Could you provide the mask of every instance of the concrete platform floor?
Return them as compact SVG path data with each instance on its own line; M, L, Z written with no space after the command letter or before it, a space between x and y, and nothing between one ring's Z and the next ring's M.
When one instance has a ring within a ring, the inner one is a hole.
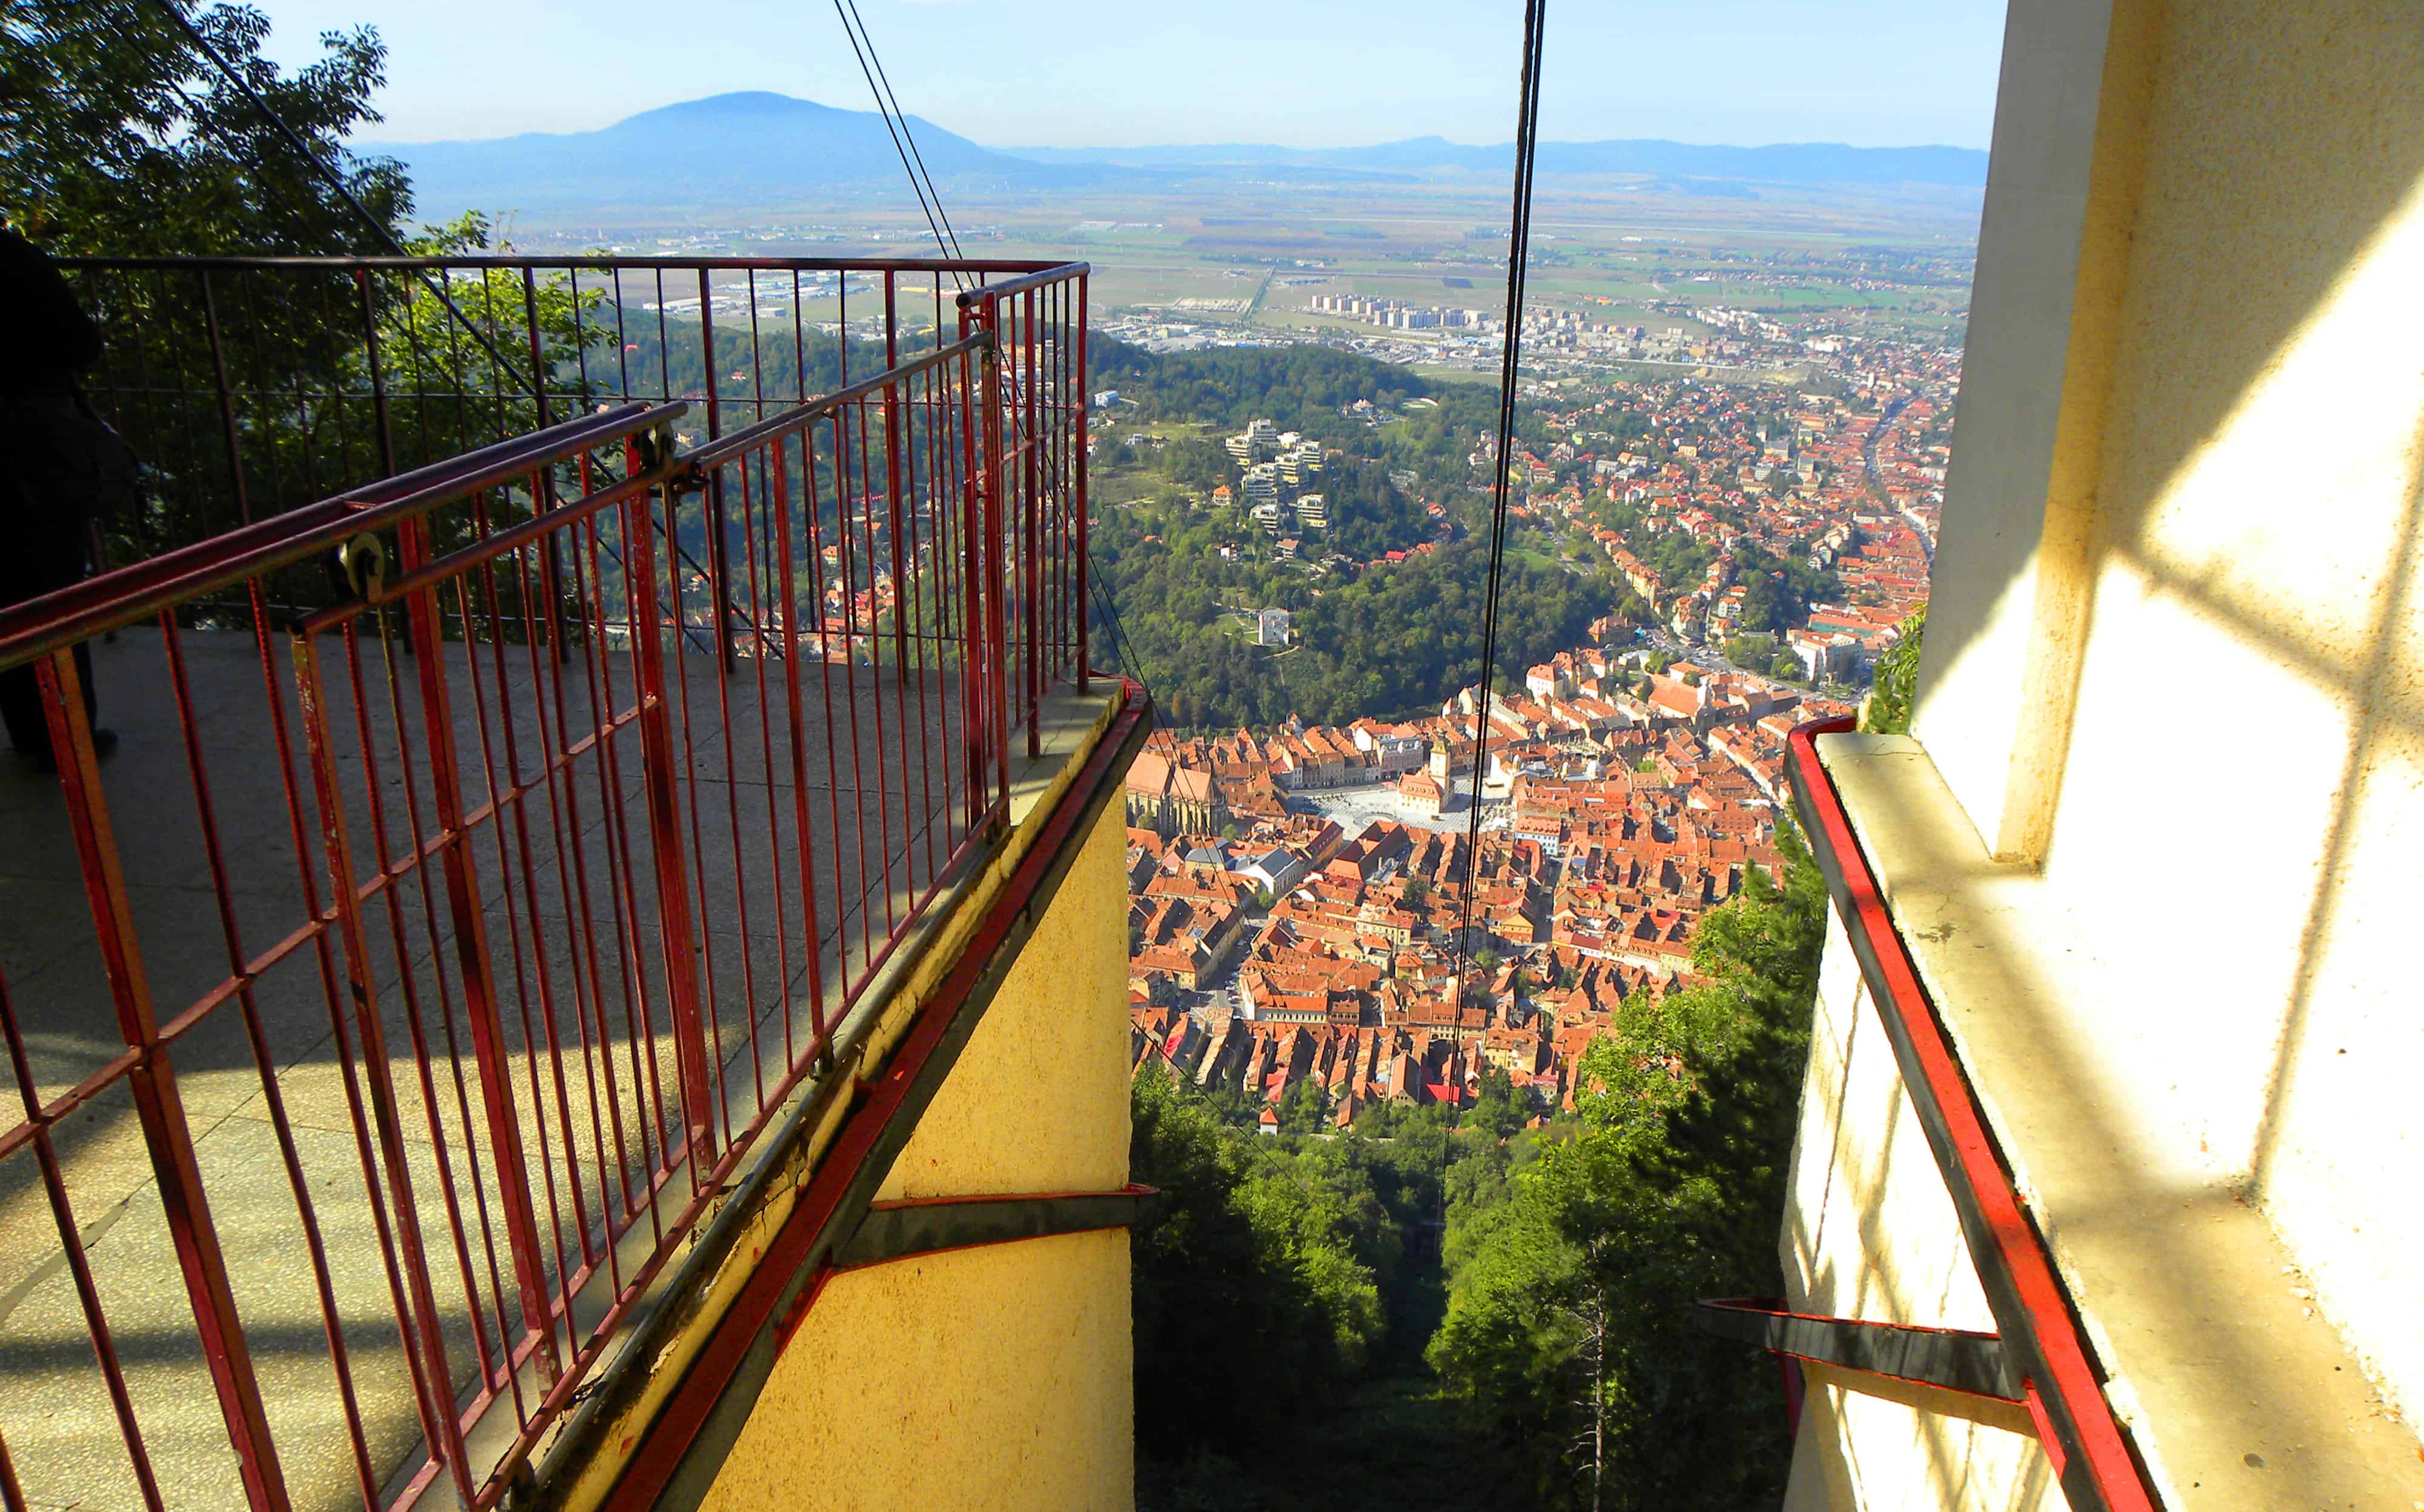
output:
M356 1461L279 1122L311 1199L374 1480L419 1460L422 1441L370 1186L385 1200L399 1173L364 1165L357 1136L377 1072L390 1079L423 1254L417 1267L433 1293L458 1401L521 1318L465 988L465 961L486 961L547 1286L606 1252L606 1211L646 1225L646 1185L681 1119L640 726L629 720L598 738L593 708L631 709L630 656L624 646L580 647L566 661L450 644L444 678L467 826L468 889L458 915L443 863L418 663L366 637L353 664L338 637L320 638L321 706L358 886L387 879L363 904L361 974L386 1041L383 1059L367 1055L352 1013L343 931L313 920L331 896L293 648L276 636L267 673L249 629L178 635L195 739L183 738L167 645L158 630L134 629L93 647L104 724L121 737L103 781L149 993L164 1025L231 979L231 963L293 946L167 1051L289 1492L298 1508L360 1505ZM960 839L961 738L957 674L804 664L795 733L782 663L745 661L727 677L697 653L667 659L678 856L700 946L694 955L715 1073L718 1142L748 1118L811 1039L813 961L826 1013ZM243 1497L132 1097L120 1079L55 1123L49 1135L164 1505L239 1507ZM110 1508L143 1504L32 1145L0 1158L0 1433L33 1506ZM58 782L0 754L0 971L41 1101L57 1099L124 1048ZM197 795L195 763L207 774L218 844L215 861ZM798 824L805 806L815 919L803 903ZM285 782L300 798L299 845Z

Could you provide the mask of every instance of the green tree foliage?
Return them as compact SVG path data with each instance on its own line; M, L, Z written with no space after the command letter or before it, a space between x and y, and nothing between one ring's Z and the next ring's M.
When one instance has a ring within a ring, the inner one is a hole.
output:
M1862 712L1861 728L1869 733L1907 734L1909 727L1919 662L1925 629L1926 612L1924 606L1903 624L1903 638L1878 660L1874 668L1872 695Z
M327 253L389 250L151 0L27 0L0 9L0 134L9 145L0 156L0 213L31 231L56 232L55 250L83 254ZM348 188L383 226L401 228L412 203L404 169L391 160L355 158L345 145L358 129L380 119L370 101L384 79L385 46L370 27L323 34L321 59L290 73L260 56L270 24L257 8L172 0L210 43L327 162L339 166Z
M1377 1245L1378 1195L1266 1156L1247 1136L1223 1124L1215 1106L1165 1076L1139 1077L1132 1094L1131 1175L1165 1194L1157 1210L1132 1229L1138 1435L1144 1452L1172 1459L1199 1447L1243 1449L1304 1402L1362 1369L1382 1333L1382 1311L1373 1268L1358 1254L1358 1236Z
M1346 723L1362 716L1404 717L1432 709L1477 676L1487 565L1485 545L1471 538L1353 578L1313 580L1293 566L1252 558L1222 561L1220 547L1243 542L1248 550L1263 550L1262 539L1208 511L1150 501L1107 512L1092 538L1100 580L1117 606L1128 653L1139 662L1172 725L1198 729L1276 724L1292 714L1316 722ZM1500 629L1500 676L1520 678L1523 667L1587 640L1589 624L1614 607L1607 582L1534 562L1508 561L1505 569ZM1284 657L1248 643L1238 611L1264 606L1291 609L1297 646ZM1093 630L1096 645L1113 644L1099 617Z
M313 254L389 250L379 228L400 229L412 202L401 166L349 153L351 135L379 119L370 101L383 80L384 47L370 28L323 35L320 59L290 73L260 56L270 24L256 8L174 0L178 9L323 162L333 167L376 225L368 224L152 0L32 0L0 11L0 214L58 255ZM217 274L217 331L239 384L260 393L240 405L235 423L255 457L247 506L257 518L379 474L378 440L360 371L363 309L350 279L295 271L255 279ZM150 503L106 524L112 560L159 551L239 524L219 415L169 390L209 384L211 332L199 272L72 274L104 332L104 356L93 384L121 396L110 417L152 470Z
M1649 537L1648 550L1637 552L1669 591L1682 592L1698 587L1716 555L1716 548L1677 529L1670 529ZM1629 537L1637 541L1642 537L1636 533Z
M1505 1202L1451 1216L1451 1306L1428 1351L1431 1361L1533 1464L1545 1505L1611 1508L1724 1508L1774 1504L1790 1456L1773 1378L1741 1350L1695 1334L1689 1313L1699 1297L1776 1290L1774 1255L1825 918L1823 885L1795 836L1778 836L1789 862L1782 886L1756 873L1742 896L1704 920L1694 948L1702 984L1653 1003L1633 1002L1584 1059L1579 1129L1572 1139L1544 1143L1534 1165L1512 1173Z
M1837 586L1834 575L1811 568L1804 559L1781 559L1746 542L1736 549L1737 580L1745 586L1741 629L1781 633L1806 624L1810 603L1832 596Z

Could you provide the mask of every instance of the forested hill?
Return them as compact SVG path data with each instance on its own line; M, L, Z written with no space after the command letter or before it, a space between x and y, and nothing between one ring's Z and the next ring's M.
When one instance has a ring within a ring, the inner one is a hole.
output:
M1471 385L1431 386L1410 369L1313 344L1270 348L1220 348L1197 352L1155 354L1108 337L1091 336L1088 355L1095 389L1114 389L1138 405L1141 418L1181 420L1241 430L1252 418L1272 418L1280 428L1334 437L1341 428L1341 409L1360 400L1395 411L1410 399L1427 398L1456 403L1457 418L1475 427L1486 423L1495 402L1492 392Z
M1092 353L1094 389L1121 394L1093 460L1099 514L1092 542L1099 576L1117 606L1132 661L1153 685L1167 722L1187 729L1273 724L1291 715L1330 723L1425 713L1478 676L1489 472L1468 459L1492 424L1495 394L1475 385L1429 385L1416 373L1351 354L1307 346L1156 355L1100 338ZM1236 471L1216 438L1261 418L1317 438L1334 452L1317 484L1329 501L1330 529L1304 535L1302 558L1349 560L1317 575L1302 561L1279 561L1272 537L1238 510L1209 505L1211 490ZM1522 667L1587 641L1590 621L1619 607L1603 575L1547 565L1536 557L1509 557L1503 581L1500 671L1520 677ZM1290 610L1296 645L1284 652L1251 644L1242 612L1268 606ZM1140 447L1124 441L1139 429L1152 433ZM1094 644L1111 644L1099 623ZM1373 411L1347 413L1360 400Z
M1112 524L1097 536L1097 567L1119 607L1131 661L1152 685L1165 720L1181 728L1226 729L1275 724L1293 714L1313 722L1344 723L1364 715L1394 720L1429 711L1477 676L1487 556L1485 543L1472 537L1400 565L1315 583L1291 565L1220 559L1214 531L1157 513L1125 529ZM1504 573L1499 647L1501 677L1520 680L1523 666L1587 642L1589 624L1614 606L1606 581L1510 559ZM1284 653L1250 644L1233 609L1240 606L1290 608L1299 645ZM1095 645L1108 645L1098 625Z

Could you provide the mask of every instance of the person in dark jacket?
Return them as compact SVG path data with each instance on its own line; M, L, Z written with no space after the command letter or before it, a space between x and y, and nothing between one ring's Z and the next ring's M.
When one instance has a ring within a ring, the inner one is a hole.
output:
M132 456L84 399L77 377L102 356L102 335L46 253L14 230L0 226L0 608L13 605L73 584L87 574L91 524L102 513L116 472L131 469ZM0 669L0 715L14 749L46 772L56 765L35 669L31 664ZM89 648L79 643L74 653L88 721L98 713ZM116 744L114 733L94 728L95 750L104 754Z

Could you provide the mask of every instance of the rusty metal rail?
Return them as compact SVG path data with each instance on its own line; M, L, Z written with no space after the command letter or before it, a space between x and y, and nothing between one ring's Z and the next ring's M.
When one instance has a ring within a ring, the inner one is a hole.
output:
M383 337L437 342L382 260L84 263L87 279L156 280L148 310L181 329L158 291L190 283L211 384L96 381L93 397L134 438L188 449L118 542L157 548L131 565L0 614L0 667L34 667L59 773L0 789L0 1011L22 1112L0 1135L1 1348L50 1349L50 1414L29 1420L0 1368L0 1504L411 1507L432 1490L472 1509L497 1505L898 946L950 892L1005 821L1014 733L1033 739L1043 695L1084 682L1084 269L1014 265L1024 287L943 321L940 264L488 260L443 264L449 282L518 290L534 382L473 403L460 368L399 386ZM582 375L585 283L673 275L697 290L695 310L657 308L658 392L602 391ZM358 290L361 340L333 357L263 329L229 342L228 291L290 275ZM753 384L742 426L724 425L716 324L746 299L750 360L770 366L761 279L790 285L788 403ZM802 279L821 268L881 290L880 330L811 343ZM124 745L104 764L85 705L75 645L115 631L98 664ZM903 332L903 282L929 278L933 327ZM37 1326L47 1319L88 1358L71 1370ZM290 482L343 482L320 501L289 501ZM705 356L699 385L673 377L683 349ZM428 416L455 407L453 454ZM150 361L162 332L120 342ZM173 1255L176 1281L135 1261Z

